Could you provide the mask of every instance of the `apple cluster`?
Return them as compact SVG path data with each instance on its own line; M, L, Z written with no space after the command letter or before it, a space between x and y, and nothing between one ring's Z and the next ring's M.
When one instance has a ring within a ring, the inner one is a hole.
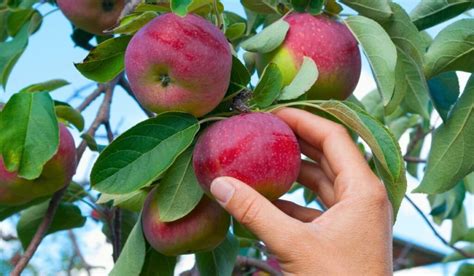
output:
M220 176L232 176L248 184L270 200L276 200L290 189L299 174L301 153L297 139L290 127L273 114L260 112L248 112L210 124L198 137L193 154L193 165L196 177L206 194L192 211L183 218L170 222L162 222L156 198L156 188L151 191L144 205L142 220L144 235L152 247L166 255L173 255L210 250L217 246L224 238L230 225L230 216L211 198L210 187L213 180ZM156 17L139 30L130 41L125 54L125 71L135 96L144 107L153 112L182 111L201 117L215 109L223 99L229 86L232 66L232 48L221 30L200 16L189 14L183 17L168 12ZM297 73L305 56L313 59L318 67L320 77L307 94L307 99L346 99L353 91L359 78L361 63L357 42L345 25L325 15L314 16L306 13L293 13L283 18L289 23L290 28L283 43L270 53L257 54L256 63L259 74L268 63L275 63L283 74L285 86L289 84ZM76 164L73 140L66 128L62 125L59 152L45 167L41 178L31 181L24 180L7 171L0 158L0 204L22 203L57 190L71 179ZM124 5L125 0L57 0L59 7L74 25L91 33L98 34L114 26Z

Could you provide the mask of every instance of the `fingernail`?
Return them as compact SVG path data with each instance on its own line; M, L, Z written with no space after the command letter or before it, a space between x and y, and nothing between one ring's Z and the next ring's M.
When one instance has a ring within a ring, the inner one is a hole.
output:
M211 192L217 201L225 205L232 197L234 193L235 189L231 182L230 182L224 178L217 178L211 183L211 187L210 188Z

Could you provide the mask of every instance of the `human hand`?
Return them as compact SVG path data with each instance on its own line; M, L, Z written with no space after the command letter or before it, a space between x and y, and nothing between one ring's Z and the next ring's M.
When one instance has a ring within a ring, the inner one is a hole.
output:
M289 201L279 200L272 203L241 181L228 177L221 177L214 180L211 186L211 192L220 204L237 220L260 238L277 258L285 274L294 275L388 275L392 273L392 227L391 206L382 183L372 171L344 127L338 124L305 111L291 108L283 108L274 113L287 123L299 138L302 153L316 162L303 161L298 179L299 183L311 189L329 209L323 213L317 210L300 206Z

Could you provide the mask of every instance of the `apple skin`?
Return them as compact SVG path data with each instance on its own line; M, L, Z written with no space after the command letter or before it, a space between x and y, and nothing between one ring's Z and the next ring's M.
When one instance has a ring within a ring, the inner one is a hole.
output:
M20 205L28 202L40 197L48 196L59 190L71 181L72 177L75 173L77 163L75 146L73 137L65 126L61 124L59 129L60 141L58 149L55 155L44 165L42 173L39 178L33 180L29 180L19 177L16 172L10 172L6 170L2 157L0 155L0 205L9 206Z
M115 26L120 15L124 7L125 0L57 0L58 7L68 19L77 27L91 33L104 36L103 31Z
M198 16L189 14L183 18L171 13L167 13L155 18L134 35L127 48L125 55L125 69L132 89L137 99L145 108L157 113L168 111L180 111L187 112L199 117L213 110L223 98L229 85L232 62L232 56L229 44L224 35L219 29L206 20Z
M273 114L256 112L238 115L218 122L207 128L198 139L193 154L193 167L198 180L203 189L209 194L211 182L216 178L222 176L230 176L245 182L270 200L274 200L286 193L297 178L300 169L301 157L298 141L289 126Z
M354 37L349 29L342 23L325 15L320 15L314 16L307 13L293 13L283 19L291 25L283 43L276 49L269 53L257 55L256 67L259 73L263 72L264 67L271 62L277 64L282 73L284 86L290 84L300 68L303 61L304 56L312 58L317 65L319 72L319 76L317 81L307 93L307 99L314 100L325 100L330 99L343 100L350 96L354 90L359 80L361 69L361 59L357 41Z
M230 225L230 215L214 201L205 195L194 209L184 217L175 221L169 222L164 222L160 221L158 205L156 198L156 188L150 192L145 202L142 214L142 222L144 235L151 246L157 251L168 256L174 256L211 250L218 246L225 238Z

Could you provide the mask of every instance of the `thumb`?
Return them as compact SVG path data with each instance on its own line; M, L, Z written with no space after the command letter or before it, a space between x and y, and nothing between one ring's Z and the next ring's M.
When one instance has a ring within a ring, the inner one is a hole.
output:
M211 192L218 202L238 221L256 235L270 247L275 251L279 251L277 247L287 248L285 242L289 237L292 229L299 229L296 225L298 221L290 217L284 213L264 197L248 185L234 178L228 177L219 177L213 181L210 188Z

